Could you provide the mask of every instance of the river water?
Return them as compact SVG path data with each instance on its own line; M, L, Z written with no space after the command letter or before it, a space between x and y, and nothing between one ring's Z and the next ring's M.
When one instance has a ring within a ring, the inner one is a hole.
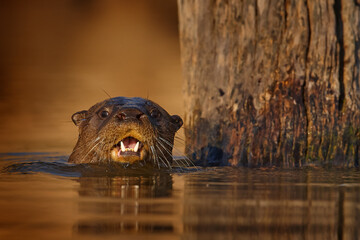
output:
M356 169L338 169L310 168L296 169L219 167L213 168L175 168L169 171L145 169L139 170L107 166L67 165L67 156L56 153L2 153L0 157L0 239L22 239L26 238L39 239L358 239L360 235L358 228L360 217L360 172Z

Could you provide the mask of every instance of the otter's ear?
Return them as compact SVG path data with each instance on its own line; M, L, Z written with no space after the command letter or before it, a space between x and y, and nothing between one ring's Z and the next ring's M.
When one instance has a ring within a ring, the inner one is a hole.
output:
M71 118L72 118L72 120L76 126L79 126L82 121L85 120L87 111L83 110L85 111L80 111L73 114Z
M173 115L171 116L173 124L177 127L176 131L181 128L182 124L183 126L183 121L180 116L176 115Z

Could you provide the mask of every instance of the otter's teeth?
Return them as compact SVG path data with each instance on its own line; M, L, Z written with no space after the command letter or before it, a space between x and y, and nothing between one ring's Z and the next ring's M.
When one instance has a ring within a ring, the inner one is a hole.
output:
M126 151L126 149L122 141L121 142L121 151L124 152Z
M120 148L122 152L132 151L133 152L137 152L139 150L140 142L137 142L134 148L126 148L123 142L121 140L120 144Z
M138 141L135 146L134 148L134 152L137 152L139 148L139 141Z

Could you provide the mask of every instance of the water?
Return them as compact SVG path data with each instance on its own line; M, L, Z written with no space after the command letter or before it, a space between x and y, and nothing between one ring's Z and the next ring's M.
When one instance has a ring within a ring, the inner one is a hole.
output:
M360 216L360 172L356 169L327 169L319 168L297 169L270 169L232 168L228 167L200 169L188 168L176 168L170 171L139 170L133 169L115 169L102 166L72 165L66 163L67 157L54 153L18 153L0 155L0 239L24 239L30 236L34 239L360 239L358 227Z

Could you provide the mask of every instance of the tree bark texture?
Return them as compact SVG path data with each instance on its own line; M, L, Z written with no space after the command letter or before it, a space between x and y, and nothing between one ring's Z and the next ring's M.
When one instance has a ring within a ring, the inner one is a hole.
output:
M187 151L198 163L206 165L239 165L254 166L265 165L288 166L302 166L315 163L338 165L358 165L360 140L359 135L360 117L359 86L360 56L360 1L350 0L178 0L180 28L180 39L182 64L185 81L185 131Z

